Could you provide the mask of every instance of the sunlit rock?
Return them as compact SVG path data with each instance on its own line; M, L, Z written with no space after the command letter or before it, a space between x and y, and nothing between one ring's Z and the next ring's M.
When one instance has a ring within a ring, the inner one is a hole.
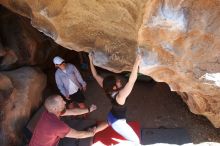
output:
M88 48L96 48L95 50L102 54L107 55L105 56L111 60L101 67L117 72L130 69L135 56L134 56L137 45L138 30L142 22L142 18L144 10L145 2L148 0L122 0L112 1L106 0L102 1L96 0L85 1L71 0L58 0L48 1L24 0L16 1L2 0L1 3L13 11L18 13L31 19L31 24L40 31L52 38L57 43L65 47L66 48L78 51L88 51Z
M220 27L219 29L220 22L218 18L220 13L220 2L216 0L202 0L198 1L188 0L180 0L182 1L174 0L156 0L154 1L148 1L146 4L145 14L143 18L143 23L139 31L138 42L143 51L145 57L142 63L142 72L152 77L157 81L165 82L169 84L171 90L176 91L183 97L183 99L188 105L191 111L196 114L200 114L206 116L216 127L220 127L220 88L219 84L220 78Z

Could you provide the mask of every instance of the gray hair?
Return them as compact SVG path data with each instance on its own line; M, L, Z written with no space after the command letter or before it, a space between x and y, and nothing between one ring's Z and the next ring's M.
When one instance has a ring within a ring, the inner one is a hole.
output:
M44 103L45 108L49 111L47 112L53 112L54 107L56 107L58 102L56 99L58 99L56 98L61 96L59 95L52 95L47 98L46 99Z

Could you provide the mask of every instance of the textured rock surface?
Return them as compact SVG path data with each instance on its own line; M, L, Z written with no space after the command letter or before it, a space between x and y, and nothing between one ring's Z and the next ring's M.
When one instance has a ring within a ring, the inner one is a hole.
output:
M134 59L133 53L134 54L137 43L138 30L142 22L142 16L146 0L118 0L114 1L104 0L58 0L48 1L42 0L38 1L34 0L22 0L18 1L2 0L1 3L13 11L23 15L31 19L32 25L48 36L54 39L55 42L67 48L78 51L82 50L86 51L88 47L97 48L97 54L102 56L97 62L101 66L115 71L130 70L131 64ZM111 62L104 62L110 57ZM101 61L100 59L105 59Z
M146 55L143 64L146 67L142 70L144 74L148 74L156 80L168 83L172 91L178 91L188 105L191 111L196 114L200 114L206 116L216 127L220 127L220 57L220 38L219 36L220 30L219 26L220 22L218 18L220 15L220 1L212 0L207 1L205 0L196 1L190 0L184 0L180 1L176 0L157 0L153 1L149 1L146 5L145 14L143 18L143 23L139 31L138 42L143 49Z
M37 69L32 68L28 67L24 67L13 71L3 72L0 73L0 107L1 111L0 128L0 146L7 146L20 145L22 138L22 129L27 122L33 109L36 109L42 101L42 92L46 84L46 76L42 72Z
M220 2L217 0L201 0L197 1L191 0L156 0L152 1L136 0L119 0L115 1L103 0L63 0L45 1L26 0L16 1L2 0L1 3L12 10L31 19L33 26L55 40L59 44L67 48L78 51L82 50L87 51L88 48L95 48L95 64L104 68L118 72L125 70L130 70L135 56L135 52L138 44L144 54L141 72L152 77L157 81L165 82L169 84L171 90L176 91L181 95L193 113L204 115L213 123L215 127L220 127L220 89L219 85L220 59L220 26L220 21L218 20L220 13Z

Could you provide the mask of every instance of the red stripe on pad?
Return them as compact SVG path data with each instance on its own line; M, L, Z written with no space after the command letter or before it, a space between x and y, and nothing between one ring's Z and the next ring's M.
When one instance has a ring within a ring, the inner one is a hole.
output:
M122 140L125 140L125 138L124 138L116 132L113 130L111 126L110 126L104 130L99 132L95 134L93 141L94 145L96 142L100 142L99 141L105 145L107 145L108 146L113 144L114 145L119 143L111 139L114 138ZM134 121L135 122L128 122L128 123L133 129L136 133L140 140L140 125L139 123Z

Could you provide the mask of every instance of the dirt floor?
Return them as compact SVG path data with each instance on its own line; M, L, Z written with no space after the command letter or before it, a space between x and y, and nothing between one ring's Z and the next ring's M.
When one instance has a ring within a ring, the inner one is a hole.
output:
M190 112L186 104L182 101L181 97L174 92L171 92L167 84L163 83L157 83L153 81L149 82L145 81L137 81L132 92L129 96L127 101L128 111L127 110L128 121L137 121L141 124L141 128L183 128L187 130L194 144L205 142L220 142L220 129L216 129L205 117L196 115ZM98 108L95 112L91 113L89 118L94 119L101 120L105 120L108 112L110 109L110 102L106 97L102 89L98 85L96 81L92 79L87 81L88 86L85 95L87 99L87 104L96 104ZM122 82L126 82L126 78L124 78Z

